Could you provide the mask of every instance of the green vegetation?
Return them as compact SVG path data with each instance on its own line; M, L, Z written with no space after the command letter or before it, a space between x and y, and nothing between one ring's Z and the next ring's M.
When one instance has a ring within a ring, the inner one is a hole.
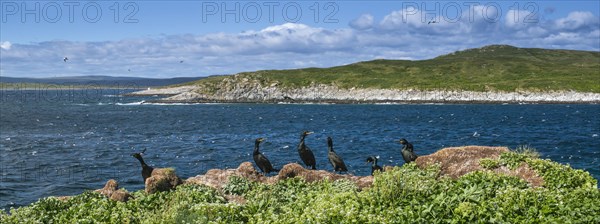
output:
M420 169L413 163L382 173L377 173L372 187L361 190L352 182L346 180L308 183L301 179L293 178L270 185L250 181L244 178L232 177L222 191L203 186L183 185L173 191L149 194L139 191L132 193L135 198L126 203L112 201L94 192L87 192L63 201L53 197L42 199L31 205L11 210L10 215L0 212L0 223L216 223L469 223L473 222L490 223L600 223L600 191L597 187L597 181L586 172L547 160L538 159L525 154L510 152L502 154L497 160L486 160L500 165L527 163L546 180L544 187L533 188L517 177L502 175L487 170L473 172L457 179L439 177L440 168L436 166ZM242 199L227 201L226 196L235 197Z
M282 87L296 88L316 84L336 85L341 88L417 89L422 90L459 90L482 91L515 91L519 90L538 91L571 90L582 92L600 92L600 56L600 52L565 50L555 50L528 48L520 48L504 45L493 45L480 48L461 51L427 60L414 61L402 60L378 60L355 63L349 65L327 68L311 68L287 70L268 70L239 73L236 79L240 80L244 78L257 81L265 86L276 84ZM209 92L222 88L221 81L232 76L214 76L202 80L178 85L202 85Z

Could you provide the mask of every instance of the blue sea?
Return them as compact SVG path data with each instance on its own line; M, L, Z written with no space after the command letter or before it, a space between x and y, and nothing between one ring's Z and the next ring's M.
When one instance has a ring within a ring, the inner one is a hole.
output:
M143 189L140 164L130 154L147 148L144 160L153 167L174 167L179 175L184 178L203 174L210 169L234 168L244 161L253 161L251 155L256 137L267 138L261 149L277 169L285 164L300 161L296 148L302 130L310 130L316 133L307 137L306 143L315 153L318 169L332 170L326 158L327 152L326 137L332 136L337 153L345 160L350 172L356 175L369 175L370 167L364 163L367 156L380 155L380 165L402 165L399 138L405 138L413 144L417 153L423 155L432 153L444 147L471 145L506 146L513 148L524 145L536 148L542 157L589 171L596 179L600 178L600 105L470 104L325 105L321 104L205 104L179 105L141 104L154 97L122 97L127 90L96 89L90 90L8 90L0 91L0 208L5 209L26 205L46 196L76 195L86 190L102 188L107 179L116 179L120 185L130 191Z

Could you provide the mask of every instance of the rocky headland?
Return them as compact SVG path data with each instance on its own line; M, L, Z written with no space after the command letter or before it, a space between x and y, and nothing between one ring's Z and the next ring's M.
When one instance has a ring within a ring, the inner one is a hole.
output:
M493 91L436 90L396 89L350 88L341 88L334 85L319 84L313 83L307 86L295 88L285 87L276 82L270 83L250 79L237 75L222 79L220 83L213 84L195 85L149 89L128 94L128 96L163 96L159 99L150 101L146 103L341 103L456 103L595 103L600 103L600 93L568 91L517 91L513 92Z

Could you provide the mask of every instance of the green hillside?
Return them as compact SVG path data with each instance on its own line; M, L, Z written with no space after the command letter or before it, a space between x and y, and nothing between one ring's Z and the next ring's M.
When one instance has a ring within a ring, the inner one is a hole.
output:
M414 61L404 60L375 60L328 68L311 68L287 70L268 70L238 73L240 76L269 85L275 83L285 87L299 87L306 86L312 83L323 84L333 84L343 88L364 88L440 90L470 90L479 91L500 90L504 91L527 90L532 91L573 90L581 92L600 92L600 52L567 50L556 50L529 48L521 48L505 45L493 45L480 48L461 51L427 60ZM216 76L182 85L197 85L217 87L220 82L228 76Z

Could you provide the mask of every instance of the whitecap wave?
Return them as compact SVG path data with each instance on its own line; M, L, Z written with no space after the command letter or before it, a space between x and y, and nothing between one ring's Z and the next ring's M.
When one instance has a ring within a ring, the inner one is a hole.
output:
M141 101L128 103L116 103L115 105L125 106L138 105L146 104L144 100Z

